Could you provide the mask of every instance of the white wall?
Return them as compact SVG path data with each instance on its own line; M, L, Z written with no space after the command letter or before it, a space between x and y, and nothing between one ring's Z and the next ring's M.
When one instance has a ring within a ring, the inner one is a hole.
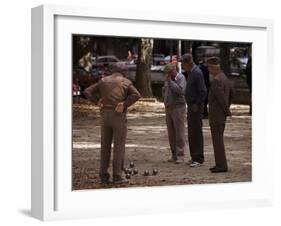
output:
M30 199L30 90L30 8L45 3L53 3L67 5L77 5L94 7L98 4L102 8L113 7L117 10L121 8L134 9L138 1L116 1L112 0L102 1L85 0L77 1L71 0L43 1L27 0L23 1L17 0L1 1L0 15L1 19L0 52L0 74L1 78L0 89L1 94L0 127L0 152L2 156L0 160L0 225L34 225L42 223L29 217ZM281 188L280 183L281 161L280 152L276 152L275 171L274 175L276 182L276 207L266 208L212 211L203 211L189 212L185 214L157 215L150 216L89 220L65 222L55 222L50 224L69 225L98 225L102 224L109 225L169 225L189 225L193 224L200 225L226 224L230 225L243 225L257 223L263 225L277 225L281 223L279 215L281 209L280 194ZM277 1L270 0L256 1L247 1L243 0L225 1L221 0L181 1L177 0L164 2L164 0L148 1L142 0L139 6L139 10L162 10L176 12L197 14L224 15L251 17L271 18L275 20L275 78L276 82L275 97L276 105L269 110L280 113L280 90L277 84L281 84L279 66L281 59L281 16ZM281 149L277 147L280 119L272 119L272 148L276 150Z

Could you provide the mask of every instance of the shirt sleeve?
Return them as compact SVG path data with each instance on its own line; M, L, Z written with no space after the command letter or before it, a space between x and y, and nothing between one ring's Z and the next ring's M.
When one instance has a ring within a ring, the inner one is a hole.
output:
M211 88L217 101L218 101L219 105L225 113L226 115L229 110L229 107L226 102L225 100L225 96L221 82L216 79L214 79L212 83Z
M96 105L99 100L100 98L99 92L99 88L102 81L99 81L99 82L92 85L84 90L83 94L84 94L86 98L92 101L93 101Z
M125 108L127 108L134 104L141 96L137 89L132 85L134 84L130 84L128 88L128 95L124 103Z
M198 97L197 98L196 103L199 104L204 103L207 93L207 91L204 79L203 73L200 71L201 72L197 72L195 76L196 77L196 81L197 89L199 93Z
M186 81L185 83L185 79L186 78L182 77L177 81L172 81L168 82L168 86L169 85L172 92L179 95L184 95L185 91Z
M229 99L228 98L229 103L228 101L229 106L229 108L232 103L234 95L234 89L232 84L229 84L230 88Z

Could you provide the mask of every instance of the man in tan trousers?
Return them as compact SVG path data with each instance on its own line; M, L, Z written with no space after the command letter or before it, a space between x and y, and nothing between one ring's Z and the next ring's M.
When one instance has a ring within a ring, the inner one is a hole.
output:
M216 165L209 170L213 173L227 172L228 170L224 144L224 132L226 120L226 116L231 116L230 107L231 102L233 94L233 90L229 80L228 79L220 68L220 58L216 57L212 57L207 60L208 69L210 74L210 80L209 103L209 122L211 130L212 139L214 151L215 161Z
M185 92L186 82L185 78L183 74L177 72L175 64L169 64L164 67L164 72L166 76L166 80L164 85L162 89L162 95L164 99L165 110L166 116L166 121L168 133L169 141L171 152L171 159L167 160L170 162L173 162L177 164L184 162L185 137L186 112Z
M113 74L102 79L97 83L91 86L84 91L84 95L88 98L94 100L101 107L101 145L100 168L100 175L101 183L104 184L110 183L110 175L108 171L111 155L111 151L112 139L114 144L113 159L113 183L118 184L128 183L128 181L122 177L122 173L123 161L125 153L125 146L127 130L127 121L126 114L127 108L136 102L140 98L140 94L130 81L126 77L128 69L126 63L117 63L113 68ZM97 99L95 95L100 95Z

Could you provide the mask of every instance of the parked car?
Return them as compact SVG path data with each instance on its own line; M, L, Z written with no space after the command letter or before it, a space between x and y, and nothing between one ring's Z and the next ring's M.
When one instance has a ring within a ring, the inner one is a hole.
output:
M151 65L151 71L164 71L164 69L165 65Z
M234 47L230 49L231 53L231 60L233 65L238 67L242 71L246 69L247 64L248 60L248 48L242 47Z
M98 68L101 67L106 67L111 66L116 63L118 62L122 62L115 56L96 56L98 57L94 57L90 58L92 59L93 68L98 67Z
M156 53L154 54L153 55L153 63L151 64L156 65L164 65L165 63L165 55L163 54Z
M220 54L220 49L218 47L210 46L201 46L195 49L195 61L198 62L202 61L206 62L207 58L211 57L216 56L218 57Z
M240 67L240 69L245 70L247 65L248 59L248 57L238 57L237 59L239 63Z
M165 64L172 63L170 62L174 63L177 63L178 58L177 55L171 55L173 56L169 55L165 57L164 60Z
M128 65L128 69L129 71L132 70L136 70L137 60L138 59L133 59L129 61L126 61L127 67Z
M88 87L92 84L96 83L102 76L103 75L95 75L80 68L74 68L72 73L73 77L73 84L75 84L80 87L80 91L83 92L84 89Z

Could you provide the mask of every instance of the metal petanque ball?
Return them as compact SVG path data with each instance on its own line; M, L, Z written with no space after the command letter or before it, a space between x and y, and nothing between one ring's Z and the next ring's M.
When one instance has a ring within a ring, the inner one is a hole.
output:
M126 179L130 179L131 177L131 175L130 174L126 174L125 178L126 176Z
M153 175L157 175L158 173L158 169L154 168L153 171Z
M130 162L129 166L130 168L134 168L135 165L134 162Z
M133 175L137 175L138 174L138 170L135 168L133 171Z
M127 174L130 174L131 176L132 172L132 169L129 168L127 172Z
M147 170L145 170L143 174L145 176L149 176L149 171Z

